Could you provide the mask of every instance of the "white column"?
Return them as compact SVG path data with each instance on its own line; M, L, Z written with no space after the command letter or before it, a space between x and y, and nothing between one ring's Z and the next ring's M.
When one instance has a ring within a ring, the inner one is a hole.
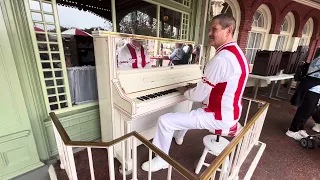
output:
M276 44L279 34L268 34L266 38L267 38L262 49L265 50L267 50L274 51L275 49Z
M296 51L299 45L299 42L301 38L299 37L293 37L289 40L291 41L289 42L287 50L292 52Z

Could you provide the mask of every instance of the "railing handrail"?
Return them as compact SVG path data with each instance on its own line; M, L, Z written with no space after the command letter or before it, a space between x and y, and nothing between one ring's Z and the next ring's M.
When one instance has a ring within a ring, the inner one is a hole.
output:
M109 142L99 142L71 141L68 135L61 124L58 118L54 112L50 112L52 113L49 113L52 120L62 140L66 146L85 147L102 147L107 148L133 136L134 137L138 139L146 146L158 155L168 163L175 169L188 179L193 180L198 180L199 178L194 175L188 170L181 165L180 164L151 143L146 139L138 133L135 131L131 132Z
M229 144L220 154L200 176L200 178L191 173L190 171L185 168L179 163L166 154L138 133L135 131L131 132L111 141L107 142L102 142L80 141L73 141L71 140L54 112L50 112L49 114L53 123L55 126L62 140L66 146L83 147L88 147L107 148L116 144L131 137L134 137L138 139L146 146L158 155L163 159L175 169L188 179L193 180L198 180L209 179L212 173L217 170L224 160L232 151L235 146L238 145L241 140L257 120L259 116L263 113L266 108L268 108L269 104L263 101L257 100L250 98L242 98L247 100L252 101L263 104L263 107L259 109L259 110L248 122L239 133Z

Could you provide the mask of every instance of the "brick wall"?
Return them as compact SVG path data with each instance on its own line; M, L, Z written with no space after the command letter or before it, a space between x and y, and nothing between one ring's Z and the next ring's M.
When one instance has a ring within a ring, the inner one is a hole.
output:
M310 43L310 53L308 57L309 61L312 58L316 48L319 47L320 43L316 40L320 37L320 30L319 26L320 20L320 11L311 7L295 2L291 0L237 0L240 6L241 12L241 22L239 27L239 31L238 42L240 47L244 50L246 46L246 43L248 35L248 31L250 31L254 13L258 9L261 4L264 4L268 6L271 12L272 16L272 23L271 28L269 34L280 34L281 24L288 12L293 12L295 19L295 29L292 37L301 37L303 28L309 18L313 18L314 26L313 34Z

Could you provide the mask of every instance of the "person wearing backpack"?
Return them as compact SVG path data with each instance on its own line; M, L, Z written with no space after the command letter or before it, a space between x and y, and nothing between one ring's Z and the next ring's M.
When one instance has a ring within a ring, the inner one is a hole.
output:
M317 107L320 97L320 56L316 57L311 63L305 76L300 78L301 81L298 86L295 93L292 97L291 104L298 107L295 115L293 119L290 127L286 133L286 135L294 139L299 141L303 138L305 138L309 136L305 130L304 131L304 126L307 121L312 115L314 111ZM316 122L315 126L313 128L314 131L320 130L320 122Z

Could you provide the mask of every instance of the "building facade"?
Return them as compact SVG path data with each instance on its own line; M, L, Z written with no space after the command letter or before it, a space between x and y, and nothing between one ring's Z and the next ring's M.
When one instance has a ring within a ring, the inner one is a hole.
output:
M72 38L65 29L99 29L177 39L190 40L198 44L206 42L208 29L203 25L208 25L211 16L221 12L233 15L236 20L236 29L235 38L253 66L255 54L259 49L266 50L296 51L299 45L309 46L309 54L307 60L311 61L320 45L319 37L320 2L308 0L284 0L280 1L264 0L159 0L127 1L103 0L84 1L80 0L0 0L0 80L3 86L1 92L0 125L0 179L8 179L32 170L43 165L43 163L57 155L57 149L48 112L55 111L72 140L85 141L91 141L100 139L100 127L98 103L95 97L94 84L78 86L73 86L74 80L71 76L83 70L89 73L85 75L80 73L77 77L93 77L89 66L94 66L92 59L88 54L93 53L89 38ZM85 20L92 15L100 22L87 27L82 25L93 20ZM90 96L76 96L78 88L86 89L85 94ZM76 47L77 51L72 51L75 43L82 47ZM210 56L215 55L212 50ZM210 10L205 11L206 7Z

